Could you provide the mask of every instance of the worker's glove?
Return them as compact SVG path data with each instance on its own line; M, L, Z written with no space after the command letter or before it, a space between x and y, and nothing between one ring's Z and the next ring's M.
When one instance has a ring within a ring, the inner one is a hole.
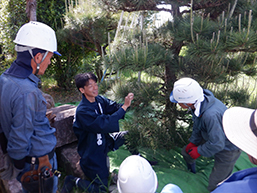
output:
M193 147L198 147L196 145L190 142L186 147L185 151L188 153L189 150Z
M23 169L17 169L14 165L11 159L7 153L3 155L3 167L0 168L0 178L4 180L10 180L15 179L22 170Z
M193 159L197 159L200 155L201 156L198 152L197 147L191 147L193 148L189 149L188 153Z
M49 156L47 155L40 157L37 159L39 160L38 173L41 173L41 169L46 166L47 167L50 169L52 169L52 166L49 161Z

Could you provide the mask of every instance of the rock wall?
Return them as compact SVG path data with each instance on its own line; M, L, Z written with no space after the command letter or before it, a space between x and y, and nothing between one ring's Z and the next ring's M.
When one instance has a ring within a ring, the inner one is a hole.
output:
M80 157L77 152L77 139L72 129L73 121L76 109L76 106L72 105L64 105L48 109L48 113L52 121L50 121L52 127L56 127L56 133L55 133L57 140L56 151L58 163L58 168L65 168L65 173L69 175L74 175L83 178L84 176L79 164ZM0 179L0 193L22 193L21 184L16 180L12 180L8 181ZM3 164L3 159L1 148L0 149L0 165Z

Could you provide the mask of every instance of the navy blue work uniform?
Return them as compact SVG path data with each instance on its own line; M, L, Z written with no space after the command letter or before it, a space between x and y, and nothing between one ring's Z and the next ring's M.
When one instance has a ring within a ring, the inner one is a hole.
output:
M82 100L78 106L76 111L75 120L73 126L74 132L78 139L78 152L81 158L80 161L80 165L85 175L90 181L94 181L93 184L103 185L107 187L108 184L109 170L107 163L107 152L115 150L125 143L124 135L128 132L119 132L119 120L124 118L126 112L122 107L121 109L122 104L119 104L104 97L99 95L95 98L95 102L92 103L88 101L86 97L82 94Z

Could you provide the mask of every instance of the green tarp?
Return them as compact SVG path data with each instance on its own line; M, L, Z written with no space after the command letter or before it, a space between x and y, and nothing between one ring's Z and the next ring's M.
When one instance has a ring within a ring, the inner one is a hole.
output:
M157 175L158 179L158 187L157 192L161 192L162 188L169 183L176 184L182 189L183 193L207 193L208 179L212 169L214 161L212 158L199 157L196 162L197 168L197 172L198 173L194 174L188 171L186 164L181 154L181 148L177 148L173 150L151 150L142 148L144 149L140 149L140 153L149 160L157 160L158 164L153 167ZM115 152L111 152L108 154L110 159L110 171L118 170L120 165L125 158L131 155L127 149L123 146ZM246 153L242 152L241 156L237 161L233 172L252 167L256 167L256 165L251 164Z

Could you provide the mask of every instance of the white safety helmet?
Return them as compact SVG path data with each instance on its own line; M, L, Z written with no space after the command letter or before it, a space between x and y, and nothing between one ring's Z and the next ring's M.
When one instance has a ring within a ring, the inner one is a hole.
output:
M131 155L124 160L120 166L117 185L119 193L154 193L157 189L158 183L156 174L147 160L143 158L138 155Z
M174 103L190 103L194 104L195 103L199 100L202 100L204 96L202 87L200 86L198 82L191 78L182 78L180 79L174 83L174 87L173 90L170 95L170 101Z
M57 42L55 32L52 28L45 24L40 22L34 21L30 21L30 22L23 25L19 30L14 41L17 44L23 46L16 46L16 48L15 48L17 52L21 52L26 51L30 49L37 48L60 55L61 55L57 50Z

